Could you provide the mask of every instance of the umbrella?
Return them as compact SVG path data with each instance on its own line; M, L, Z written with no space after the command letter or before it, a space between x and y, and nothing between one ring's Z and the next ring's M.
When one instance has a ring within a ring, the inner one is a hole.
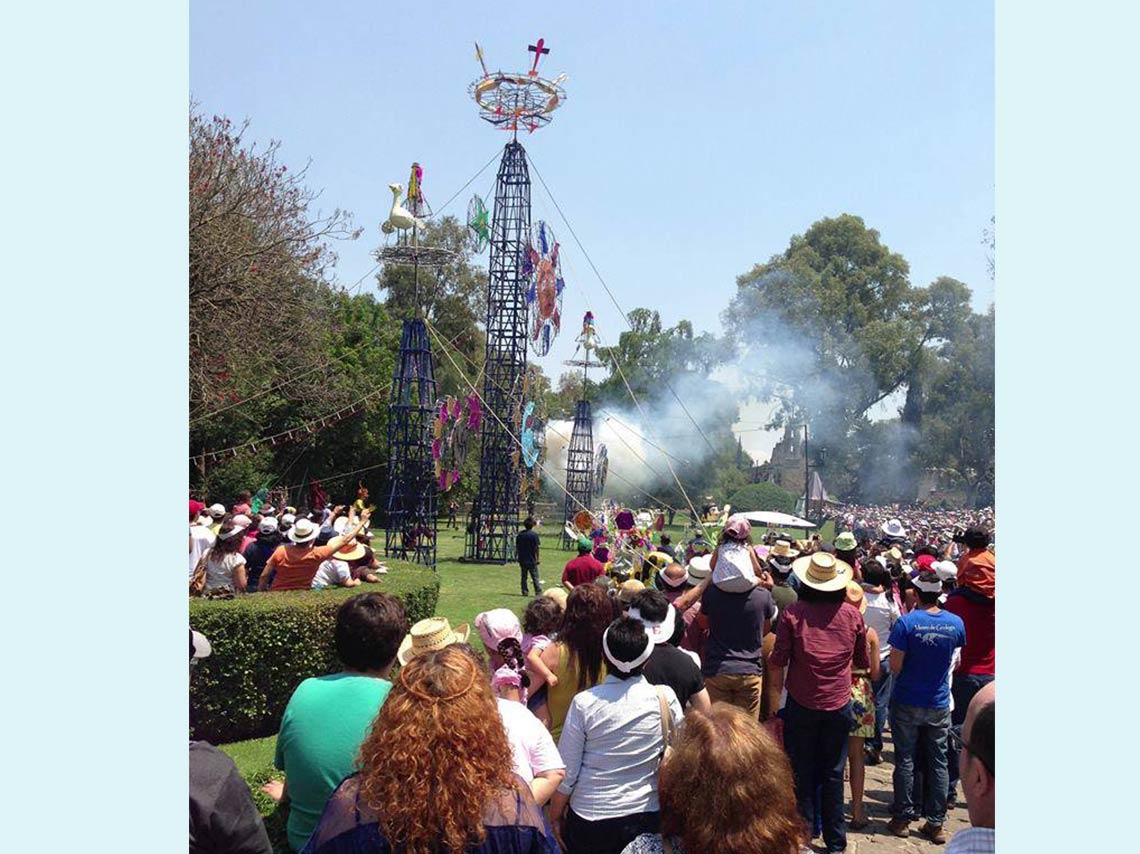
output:
M763 525L770 528L797 528L808 529L817 527L814 523L793 515L775 511L755 511L742 514L750 523Z

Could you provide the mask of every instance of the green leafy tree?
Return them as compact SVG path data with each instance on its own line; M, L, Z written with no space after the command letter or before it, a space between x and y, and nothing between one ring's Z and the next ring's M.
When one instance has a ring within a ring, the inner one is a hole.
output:
M729 502L734 512L771 511L789 513L795 513L797 496L772 483L763 482L746 485L731 495Z
M802 235L793 236L786 250L737 279L737 292L724 315L725 325L749 361L762 367L752 379L757 397L779 401L772 427L808 420L814 434L830 445L849 432L864 413L904 384L915 352L921 347L923 325L919 307L922 297L910 286L908 262L881 242L877 231L867 228L861 218L846 214L816 222Z

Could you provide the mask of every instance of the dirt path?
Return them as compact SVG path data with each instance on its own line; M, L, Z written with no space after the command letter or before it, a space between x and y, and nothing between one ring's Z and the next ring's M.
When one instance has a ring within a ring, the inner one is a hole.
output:
M946 845L934 845L916 832L923 822L917 820L911 824L911 836L905 840L888 833L886 826L891 817L890 808L893 798L892 774L894 769L893 760L893 748L888 732L884 737L883 762L876 766L866 768L864 803L865 813L871 824L860 832L848 828L846 854L892 854L945 851ZM960 785L958 791L959 807L948 810L945 826L948 839L954 832L969 826L969 819ZM850 789L845 785L848 811L850 815ZM817 838L813 850L826 851Z

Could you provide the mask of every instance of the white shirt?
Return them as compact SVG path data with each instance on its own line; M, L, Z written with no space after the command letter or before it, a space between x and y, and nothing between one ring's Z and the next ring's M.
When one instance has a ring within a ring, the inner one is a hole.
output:
M331 558L321 563L311 582L311 589L320 589L331 586L340 586L351 577L351 571L346 561Z
M570 807L582 818L593 821L658 810L657 771L663 748L660 710L657 689L641 675L624 681L608 674L601 684L574 695L569 708L558 745L559 751L566 764L567 773L558 790L570 797ZM682 719L683 713L675 694L669 686L659 686L664 692L675 728Z
M189 575L192 577L195 569L201 557L215 542L215 536L207 527L200 525L190 525Z
M537 775L548 771L561 769L565 766L550 733L538 718L521 702L496 697L498 707L512 752L513 770L528 783Z
M216 561L212 555L207 559L206 572L206 584L205 588L207 591L226 586L233 586L233 573L235 568L246 563L245 558L238 552L232 552L224 555Z
M865 624L870 628L874 629L878 636L880 644L880 658L882 662L889 659L891 651L889 640L890 630L900 617L899 608L888 593L877 593L865 592L865 599L868 604L863 615Z

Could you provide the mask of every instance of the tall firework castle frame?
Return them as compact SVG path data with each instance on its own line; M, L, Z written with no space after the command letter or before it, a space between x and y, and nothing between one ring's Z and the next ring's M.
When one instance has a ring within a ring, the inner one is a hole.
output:
M531 257L531 185L525 150L518 140L518 130L532 132L550 123L552 113L565 99L560 77L549 81L538 74L539 61L549 50L541 38L528 49L535 55L531 69L524 73L488 72L480 47L475 50L484 75L468 87L482 118L493 126L511 133L498 168L491 226L483 402L490 415L481 422L480 481L467 526L464 559L468 561L505 563L516 558L515 541L519 526L521 474L515 429L522 421L530 312L527 296L535 272Z
M437 408L437 386L428 330L421 310L419 269L439 267L454 258L449 250L419 244L419 233L431 211L422 190L423 171L418 163L413 163L403 204L398 197L405 189L399 184L388 185L393 194L392 210L380 230L386 235L396 234L395 243L382 248L377 256L387 266L412 268L415 316L404 319L390 390L387 441L389 484L386 504L385 555L435 567L437 556L437 484L431 450L431 433Z

